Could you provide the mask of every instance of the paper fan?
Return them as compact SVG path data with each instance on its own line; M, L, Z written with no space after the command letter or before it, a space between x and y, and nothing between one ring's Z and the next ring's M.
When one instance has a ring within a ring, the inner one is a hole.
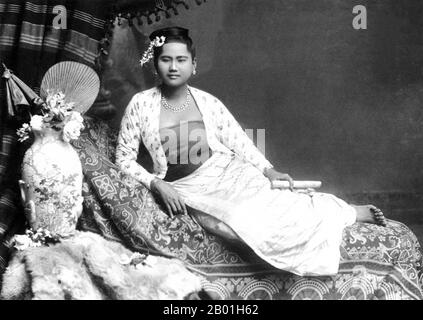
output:
M99 92L100 82L98 75L93 69L84 64L72 61L64 61L54 65L47 71L42 80L40 91L40 96L45 100L49 92L55 93L61 91L65 96L65 102L74 102L74 111L77 111L83 114L92 106Z

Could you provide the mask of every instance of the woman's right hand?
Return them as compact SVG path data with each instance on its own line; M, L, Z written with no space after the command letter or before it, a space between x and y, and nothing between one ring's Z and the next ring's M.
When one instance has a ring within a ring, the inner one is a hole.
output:
M151 191L158 194L162 200L171 218L175 215L179 213L183 214L187 214L186 206L184 202L175 189L168 183L156 177L151 183Z

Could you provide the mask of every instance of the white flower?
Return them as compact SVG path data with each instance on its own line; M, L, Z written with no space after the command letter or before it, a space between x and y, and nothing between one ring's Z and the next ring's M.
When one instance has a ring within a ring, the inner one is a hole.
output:
M43 117L39 115L33 115L30 122L30 126L33 131L41 131L43 128Z
M51 106L55 106L58 104L63 104L65 95L61 92L60 91L54 94L49 94L46 100L47 104Z
M75 121L81 124L82 124L84 120L83 119L83 118L79 112L73 111L70 114L70 119L71 121Z
M55 94L53 94L49 92L48 97L47 95L46 101L47 105L51 108L56 107L57 103L61 96L60 97L60 92Z
M26 123L24 123L21 128L16 131L18 132L16 132L19 138L18 137L18 141L22 142L28 139L29 137L29 132L31 131L31 127Z
M59 101L63 101L65 97L65 95L60 91L58 92L54 95L57 99Z
M63 129L63 138L65 142L70 142L68 141L78 139L79 135L80 137L80 132L83 128L83 124L78 121L74 120L70 120L70 121L66 123Z
M14 240L15 244L14 247L19 250L24 250L30 247L33 247L38 246L38 245L34 243L28 235L15 235Z
M163 46L165 42L165 39L167 39L163 36L159 37L157 36L154 41L154 46L159 47Z
M159 37L157 36L154 40L150 42L148 49L143 53L142 58L140 61L141 66L142 66L152 59L154 55L153 52L153 48L156 47L160 47L164 45L166 38L163 36Z

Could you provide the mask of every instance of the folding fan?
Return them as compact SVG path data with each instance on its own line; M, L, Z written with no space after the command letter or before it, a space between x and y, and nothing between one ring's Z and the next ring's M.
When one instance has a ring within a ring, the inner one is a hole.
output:
M77 111L83 114L92 106L99 92L100 86L100 81L96 72L88 66L84 64L72 61L64 61L54 65L47 71L42 80L40 91L41 98L45 100L49 92L56 92L61 91L65 96L65 102L74 102L74 111Z

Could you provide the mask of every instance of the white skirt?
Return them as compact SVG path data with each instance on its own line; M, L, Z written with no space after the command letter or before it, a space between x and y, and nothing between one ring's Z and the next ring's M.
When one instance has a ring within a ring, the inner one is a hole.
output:
M188 206L208 214L222 221L232 228L241 239L259 256L274 267L300 275L333 275L338 272L340 257L340 246L342 239L342 234L345 227L354 223L356 219L356 210L342 200L330 194L316 192L308 194L278 189L271 189L270 181L255 167L234 155L219 153L214 153L203 165L187 177L171 182Z

